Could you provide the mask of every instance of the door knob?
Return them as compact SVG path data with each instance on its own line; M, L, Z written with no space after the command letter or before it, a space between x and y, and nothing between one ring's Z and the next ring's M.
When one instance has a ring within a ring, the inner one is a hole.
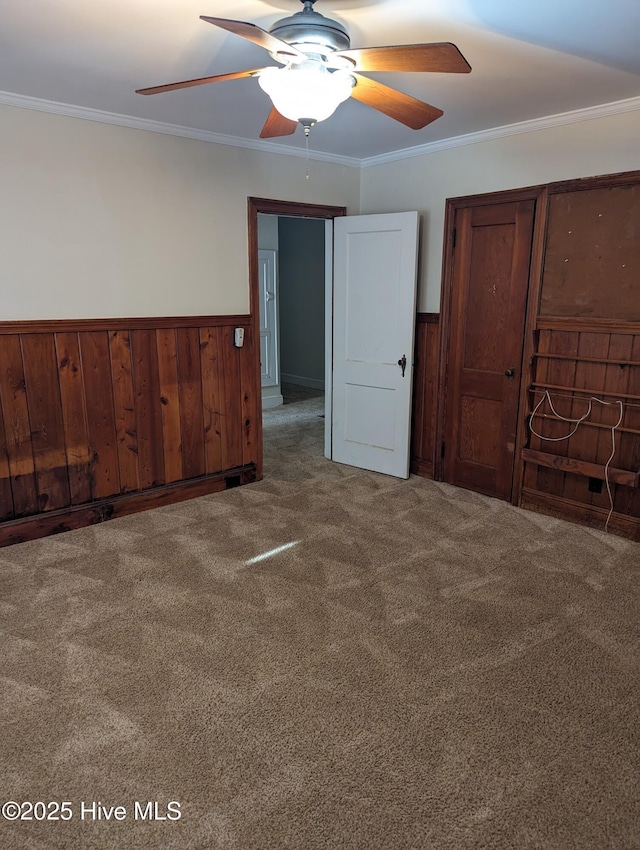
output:
M398 365L401 366L402 370L402 377L406 376L405 375L405 371L407 363L407 359L405 354L403 354L402 358L398 360Z
M515 375L515 367L511 367L506 370L504 374L510 379L513 379Z

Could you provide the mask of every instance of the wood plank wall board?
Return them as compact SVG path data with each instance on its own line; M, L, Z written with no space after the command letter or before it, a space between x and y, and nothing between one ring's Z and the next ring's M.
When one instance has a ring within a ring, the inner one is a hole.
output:
M631 435L624 434L619 436L620 442L620 447L616 455L616 463L623 468L635 471L640 471L640 438L631 439ZM615 510L620 513L640 516L640 487L633 490L629 488L617 488L615 495ZM626 404L623 425L640 431L640 404ZM628 367L627 393L640 396L640 365ZM640 334L632 338L632 343L630 360L640 364Z
M426 354L427 335L426 328L426 322L421 322L418 316L415 337L414 364L414 378L411 433L411 457L412 465L425 457L424 445L427 439L427 428L425 402L427 377L429 370Z
M87 410L78 334L74 332L65 333L54 333L62 407L70 496L70 504L75 505L85 503L92 499L91 455L89 445Z
M181 425L178 383L176 329L157 329L156 334L156 341L157 345L163 440L164 462L166 483L171 483L183 479L183 469L181 445Z
M8 519L12 519L15 514L14 509L9 462L2 407L0 402L0 522Z
M202 373L205 449L205 466L207 475L218 472L222 469L222 444L221 431L218 341L218 328L200 328L201 365Z
M205 474L204 427L203 396L200 351L200 341L198 328L177 328L177 356L181 441L183 473L185 479L197 477Z
M38 335L25 335L21 341L23 357L31 438L38 496L38 507L40 511L54 510L70 504L70 493L61 398L53 334Z
M131 344L134 389L134 405L136 414L140 484L143 489L159 486L166 483L163 445L163 431L160 395L160 386L156 332L152 330L134 330L130 334Z
M422 313L417 316L414 364L414 387L411 441L411 468L413 473L426 477L433 478L435 473L436 451L436 429L439 340L439 314L431 313Z
M113 395L109 340L107 331L79 332L79 338L83 377L87 409L87 422L91 462L92 494L93 500L120 493L120 486L115 415Z
M115 419L120 489L121 493L133 492L141 488L138 464L138 441L132 366L130 330L114 330L109 332L110 357Z
M245 339L240 358L240 377L242 397L241 408L242 420L242 457L243 465L255 462L258 478L262 478L262 445L261 398L259 364L256 369L255 335L253 326L245 329Z
M640 437L637 437L632 445L628 440L628 453L627 458L629 462L628 467L634 470L640 470ZM640 396L640 366L630 369L629 391L635 395ZM631 496L629 508L627 513L640 518L640 488L636 488ZM640 404L628 407L629 425L640 432ZM633 352L633 361L640 363L640 334L634 339Z
M235 347L233 340L234 328L220 328L219 333L219 380L220 384L222 437L221 441L223 469L242 465L243 450L241 430L233 427L233 423L242 421L242 395L240 379L240 360L239 349Z
M7 451L15 516L20 517L37 512L38 505L34 463L21 344L19 335L0 336L0 400L2 404Z

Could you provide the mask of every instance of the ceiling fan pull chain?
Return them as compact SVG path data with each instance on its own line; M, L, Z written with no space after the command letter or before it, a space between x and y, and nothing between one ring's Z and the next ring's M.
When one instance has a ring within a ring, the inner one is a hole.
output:
M307 181L310 180L309 167L309 133L305 127L305 137L306 159L306 173L305 178Z

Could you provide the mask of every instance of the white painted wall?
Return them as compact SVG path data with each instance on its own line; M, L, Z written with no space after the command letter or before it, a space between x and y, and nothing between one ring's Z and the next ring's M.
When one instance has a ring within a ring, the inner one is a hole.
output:
M258 213L258 248L261 249L279 251L278 232L278 216L264 213Z
M249 312L247 224L247 196L347 206L350 212L358 212L360 170L354 167L314 161L311 180L305 180L306 159L187 139L0 105L0 320L93 318L227 314Z
M282 381L318 389L325 389L325 220L281 216L278 221L280 250L278 267L279 273L280 362Z
M640 169L640 111L598 118L431 153L362 169L360 210L361 214L417 209L421 214L421 266L419 284L418 310L422 312L439 312L440 306L441 267L445 204L447 198L509 189L563 180Z

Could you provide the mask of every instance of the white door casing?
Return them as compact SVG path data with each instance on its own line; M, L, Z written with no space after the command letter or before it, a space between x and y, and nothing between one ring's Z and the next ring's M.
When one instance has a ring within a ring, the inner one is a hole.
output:
M332 459L332 413L333 391L333 220L328 218L325 222L325 400L324 455L327 459Z
M260 337L261 387L277 386L279 382L278 336L277 319L277 286L276 263L276 251L271 249L260 249L258 253Z
M418 239L418 212L411 212L335 218L334 223L333 362L332 460L402 478L409 477L409 462ZM404 371L398 361L406 360Z

